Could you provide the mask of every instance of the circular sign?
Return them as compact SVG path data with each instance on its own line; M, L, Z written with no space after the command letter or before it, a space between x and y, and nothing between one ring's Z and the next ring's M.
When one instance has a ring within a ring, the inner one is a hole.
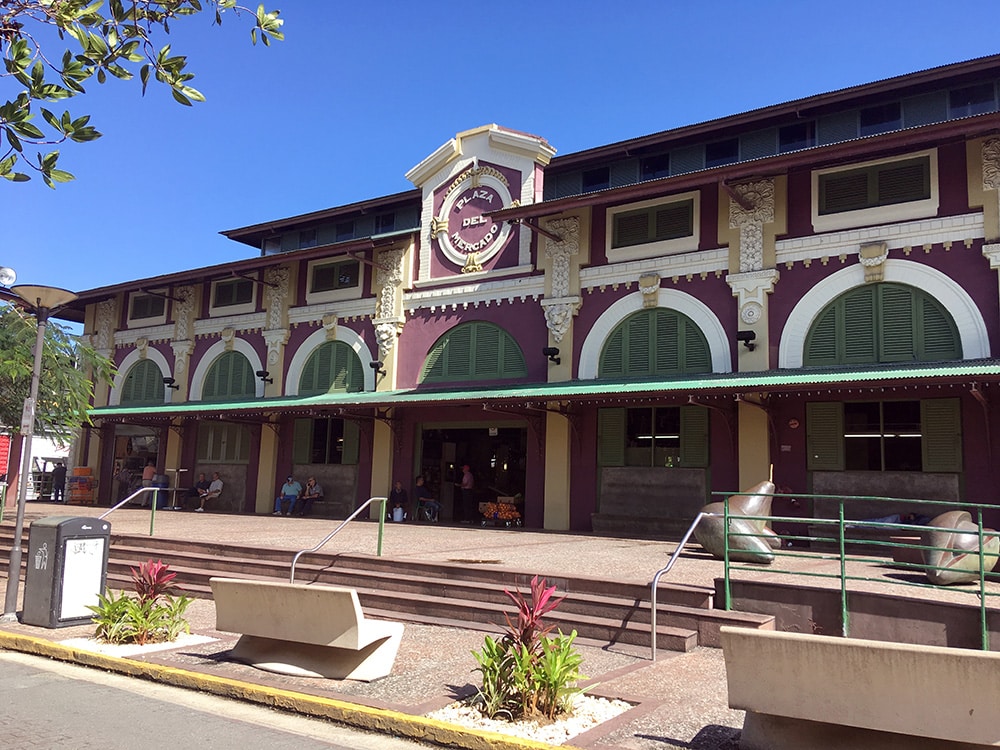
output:
M492 220L488 215L510 205L511 199L507 177L497 169L485 166L479 166L468 170L448 186L439 216L434 219L432 231L445 255L459 265L476 265L492 257L503 247L511 232L510 224Z

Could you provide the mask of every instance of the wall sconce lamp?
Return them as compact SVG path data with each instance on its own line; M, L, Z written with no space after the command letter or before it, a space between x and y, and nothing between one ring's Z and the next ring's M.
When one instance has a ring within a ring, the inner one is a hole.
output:
M164 377L163 380L164 385L168 388L176 390L180 388L180 386L176 384L175 378L171 377Z
M558 347L544 347L542 350L542 355L548 357L549 361L555 364L559 365L561 362L561 358L558 356L560 351Z
M263 382L267 384L273 384L273 378L269 377L269 371L265 370L260 370L255 373L258 378Z
M739 330L736 335L736 340L743 343L744 346L750 351L754 351L755 347L754 342L756 338L756 333L752 330Z
M368 364L374 371L376 375L385 376L387 373L381 361L373 361Z

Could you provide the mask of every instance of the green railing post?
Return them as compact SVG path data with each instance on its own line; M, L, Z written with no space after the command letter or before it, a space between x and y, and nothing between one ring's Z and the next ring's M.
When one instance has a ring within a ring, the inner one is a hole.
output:
M0 486L0 523L2 523L4 519L5 506L6 500L7 484L3 482Z
M157 494L156 490L150 490L151 496L150 495L151 504L150 527L149 535L152 537L154 534L154 526L156 507Z
M838 502L839 511L838 516L840 571L841 602L842 634L845 638L849 636L849 617L847 597L846 557L844 500L842 496Z
M981 648L984 652L989 650L989 634L987 624L986 595L986 589L985 585L986 579L984 532L982 508L978 508L977 516L979 553L979 585L981 640Z
M730 514L729 495L724 500L724 511L723 515L724 521L724 566L725 598L724 605L726 611L731 611L731 599L730 554L729 534L730 530Z
M386 498L380 498L379 509L379 513L377 547L377 556L382 557L382 550L384 527L386 512Z

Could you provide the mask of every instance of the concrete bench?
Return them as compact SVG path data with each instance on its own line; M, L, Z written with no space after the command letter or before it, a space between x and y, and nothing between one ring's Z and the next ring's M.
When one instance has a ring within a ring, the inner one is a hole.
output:
M211 578L218 630L243 634L231 652L232 658L264 670L291 675L370 681L390 674L400 643L404 627L401 623L365 619L356 591L348 588L241 579Z
M727 673L730 707L746 711L740 750L770 750L856 748L875 750L966 750L1000 746L1000 726L996 714L1000 699L1000 653L845 638L722 627L721 634Z

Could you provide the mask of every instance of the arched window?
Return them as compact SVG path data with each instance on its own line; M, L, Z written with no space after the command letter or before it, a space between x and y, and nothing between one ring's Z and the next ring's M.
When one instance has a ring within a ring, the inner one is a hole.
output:
M634 313L619 324L608 337L601 354L598 377L653 376L711 372L711 355L706 338L696 324L684 314L667 308L653 308Z
M444 382L466 380L511 379L527 376L527 370L521 349L511 335L494 324L482 321L476 321L457 325L441 337L430 350L425 361L421 376L421 383Z
M202 399L208 401L234 400L244 398L253 398L256 394L255 376L252 365L245 355L237 351L228 351L219 356L209 369L204 382L202 393Z
M803 364L809 366L949 360L962 358L961 341L952 317L937 300L917 288L895 283L882 283L860 287L846 292L829 304L816 319L806 338Z
M162 372L154 361L146 359L138 362L129 371L122 386L120 402L121 405L147 405L160 404L164 402L164 388Z
M319 346L309 357L302 371L298 391L300 395L314 395L330 392L355 392L364 390L364 372L362 362L350 345L340 341L327 341Z

